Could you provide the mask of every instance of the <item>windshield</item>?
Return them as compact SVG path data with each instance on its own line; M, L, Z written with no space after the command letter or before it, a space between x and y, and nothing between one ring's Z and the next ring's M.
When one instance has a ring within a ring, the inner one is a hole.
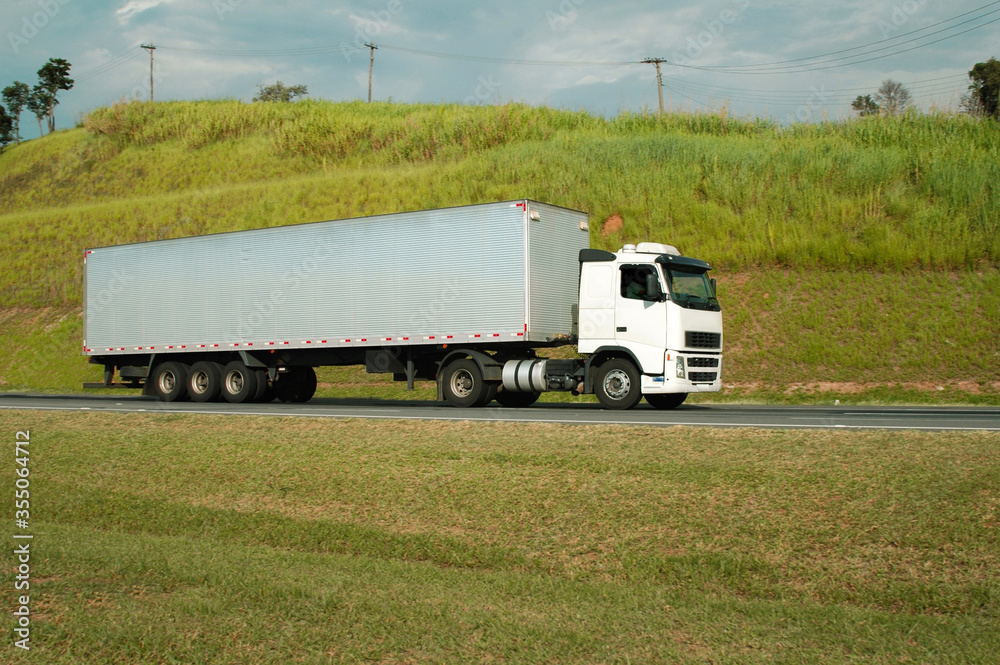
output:
M710 280L705 272L690 272L673 269L666 269L665 272L669 287L671 300L681 306L687 308L714 311L722 311L716 298Z

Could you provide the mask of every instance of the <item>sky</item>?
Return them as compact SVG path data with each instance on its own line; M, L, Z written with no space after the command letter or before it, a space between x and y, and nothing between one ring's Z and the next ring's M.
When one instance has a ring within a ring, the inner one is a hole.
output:
M150 98L150 54L140 46L153 44L153 97L158 101L228 98L250 102L262 84L307 85L310 97L333 100L367 100L370 49L364 44L374 44L373 99L382 101L481 104L516 102L615 116L623 112L655 111L659 104L655 65L642 60L661 59L664 107L671 111L723 111L737 117L769 117L784 123L852 118L850 103L857 95L874 93L882 81L890 78L906 85L919 109L958 109L972 66L1000 54L1000 2L909 0L717 0L658 2L647 0L512 0L493 2L403 0L266 2L262 0L3 0L0 9L0 89L16 80L35 85L38 70L51 57L70 61L74 89L60 93L56 128L72 127L91 110L124 99ZM22 115L22 136L33 137L34 117Z

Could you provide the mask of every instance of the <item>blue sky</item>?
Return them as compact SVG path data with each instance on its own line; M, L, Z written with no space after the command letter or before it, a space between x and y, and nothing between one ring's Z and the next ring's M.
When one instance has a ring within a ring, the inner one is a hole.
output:
M154 78L156 100L232 98L250 101L261 83L306 84L311 97L338 100L367 98L369 41L376 43L373 98L380 100L490 104L512 101L612 115L658 107L654 65L632 64L647 58L664 58L664 101L672 110L726 110L734 116L769 116L784 122L850 118L850 100L891 77L909 86L919 108L957 108L973 64L1000 55L1000 20L1000 1L848 0L837 2L771 0L641 1L553 0L482 3L456 1L378 0L367 2L292 0L282 3L245 0L6 0L0 9L0 88L18 79L34 85L37 71L52 56L70 60L75 89L61 94L56 127L69 127L91 109L125 98L149 98L149 55L139 44L156 44ZM22 116L22 135L33 137L34 118Z

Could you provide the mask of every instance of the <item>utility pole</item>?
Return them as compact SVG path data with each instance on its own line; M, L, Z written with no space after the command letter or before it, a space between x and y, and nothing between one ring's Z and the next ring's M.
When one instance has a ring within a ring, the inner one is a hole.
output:
M154 83L153 68L153 51L157 48L151 43L147 45L141 45L141 48L145 49L149 52L150 58L150 96L149 101L152 102L154 97L153 94L154 90L153 87Z
M661 69L660 64L668 61L666 59L658 58L647 58L641 62L654 64L656 69L658 94L659 106L659 113L661 116L664 112L663 87Z
M364 44L370 49L370 62L369 71L368 94L368 103L371 103L372 99L372 81L374 57L374 52L378 47L373 42Z

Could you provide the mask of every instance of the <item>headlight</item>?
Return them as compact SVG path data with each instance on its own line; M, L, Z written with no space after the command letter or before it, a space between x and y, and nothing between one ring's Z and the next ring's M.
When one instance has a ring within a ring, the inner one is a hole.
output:
M684 379L686 375L685 370L685 365L683 356L678 356L676 360L676 378Z

